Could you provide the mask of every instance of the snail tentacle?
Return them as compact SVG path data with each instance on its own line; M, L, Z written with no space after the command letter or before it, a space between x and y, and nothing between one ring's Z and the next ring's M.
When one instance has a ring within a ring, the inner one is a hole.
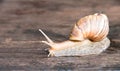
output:
M40 29L38 30L42 33L49 43L53 43L53 42L44 32Z

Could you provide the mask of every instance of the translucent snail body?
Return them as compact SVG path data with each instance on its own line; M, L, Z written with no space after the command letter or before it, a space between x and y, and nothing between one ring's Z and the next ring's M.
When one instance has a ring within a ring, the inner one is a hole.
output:
M80 19L74 26L71 32L69 40L62 42L58 43L54 43L40 28L39 31L46 37L47 41L41 41L44 43L50 46L50 49L47 51L49 51L49 55L47 56L81 56L93 54L99 54L109 47L110 43L109 39L107 37L109 30L109 24L107 16L105 14L101 14L97 13L96 14L87 16Z

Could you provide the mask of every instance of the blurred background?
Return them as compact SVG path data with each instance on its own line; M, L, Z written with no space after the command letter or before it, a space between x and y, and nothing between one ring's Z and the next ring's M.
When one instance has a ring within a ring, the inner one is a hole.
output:
M84 68L92 68L90 67L101 69L116 68L116 69L120 68L120 17L120 0L0 0L0 51L0 69L3 70L27 70L31 71L35 69L49 69L68 70ZM98 13L101 12L107 15L109 19L110 31L108 37L109 37L111 41L111 45L109 49L104 53L98 56L92 56L94 57L89 56L81 57L61 57L57 58L55 57L51 58L47 58L47 53L43 51L46 48L48 48L48 46L40 43L19 43L19 41L35 41L46 40L42 34L38 31L39 28L43 30L49 37L55 41L62 41L67 40L72 29L74 24L81 18L87 15L94 14L94 13ZM11 43L5 44L1 43L8 40L18 41L18 43L13 44Z

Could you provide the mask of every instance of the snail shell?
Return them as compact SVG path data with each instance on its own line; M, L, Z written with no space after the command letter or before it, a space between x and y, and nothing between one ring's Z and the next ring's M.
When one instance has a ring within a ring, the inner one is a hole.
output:
M97 13L96 14L87 16L80 19L74 26L72 31L70 35L70 39L69 37L70 40L81 41L87 39L94 41L99 41L103 39L108 35L109 29L108 19L106 15L105 14Z

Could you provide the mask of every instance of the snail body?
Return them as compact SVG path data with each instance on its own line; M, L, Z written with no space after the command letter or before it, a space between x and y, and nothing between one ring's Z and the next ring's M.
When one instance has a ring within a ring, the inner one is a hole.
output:
M93 54L99 54L109 47L110 43L110 41L107 37L109 30L109 24L107 16L105 14L101 14L97 13L96 14L87 16L80 19L74 26L72 31L71 32L69 40L62 42L58 43L54 43L40 28L39 31L46 37L47 41L41 41L44 43L50 46L50 49L47 51L49 51L49 55L47 56L81 56Z

